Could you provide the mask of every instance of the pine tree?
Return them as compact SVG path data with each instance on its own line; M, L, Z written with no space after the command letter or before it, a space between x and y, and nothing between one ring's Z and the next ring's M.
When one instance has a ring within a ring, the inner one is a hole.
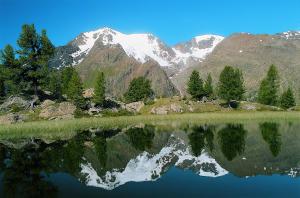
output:
M149 99L154 93L152 89L151 88L151 81L147 79L144 77L140 77L133 79L130 83L129 87L127 91L124 95L125 98L127 102L135 102Z
M103 105L103 104L105 100L105 81L104 74L103 72L99 72L97 76L96 83L95 87L94 96L93 100L96 105Z
M1 71L3 76L3 80L4 80L8 90L9 94L16 94L20 92L22 88L22 71L19 63L15 56L15 52L12 46L10 45L6 45L3 51L1 51L1 61L3 66L1 67Z
M259 90L258 95L258 101L263 104L276 106L278 103L278 97L279 81L279 77L277 69L274 65L271 65L267 74L267 77L262 80Z
M213 95L213 90L212 79L211 74L209 74L205 82L204 87L204 92L206 97L211 98Z
M68 98L74 102L76 106L80 108L84 108L85 104L84 99L82 94L83 92L83 86L80 78L77 72L75 71L74 71L70 80L68 84L68 88L67 93Z
M282 108L286 109L296 106L296 104L293 92L291 88L289 87L282 95L280 99L280 104Z
M62 89L61 80L61 76L60 72L56 70L52 70L49 74L48 79L47 89L51 92L53 97L58 100L62 100Z
M238 69L234 69L234 68L230 66L226 66L222 72L221 73L219 79L218 89L218 93L219 97L229 102L232 100L241 100L245 91L244 86L244 82L242 72Z
M201 78L200 77L199 72L194 70L192 73L188 82L188 92L192 97L192 98L197 100L201 100L202 98L205 94L203 87L203 82Z
M22 26L22 31L19 38L17 42L20 48L18 52L20 56L20 60L22 67L24 70L24 75L25 79L33 89L35 95L38 96L39 87L41 83L41 79L45 77L45 74L43 68L48 66L49 57L53 56L54 51L54 47L48 38L44 29L41 35L37 33L34 25L29 25L27 24Z
M71 80L73 73L76 72L75 68L73 67L64 67L61 71L61 80L62 92L63 94L67 94L70 80Z

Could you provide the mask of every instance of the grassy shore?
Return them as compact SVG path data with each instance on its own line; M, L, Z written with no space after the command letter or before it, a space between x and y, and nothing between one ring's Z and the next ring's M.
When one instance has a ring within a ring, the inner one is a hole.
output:
M94 128L106 128L125 127L130 125L134 125L142 123L146 124L165 125L184 124L188 123L192 124L201 123L234 123L257 122L263 122L268 121L279 122L283 121L300 122L300 112L225 112L221 113L207 113L160 115L149 115L127 116L116 117L94 118L85 118L69 120L51 121L44 121L30 122L8 125L4 125L0 126L0 138L27 138L31 137L55 139L65 138L69 138L73 136L78 132L85 129Z

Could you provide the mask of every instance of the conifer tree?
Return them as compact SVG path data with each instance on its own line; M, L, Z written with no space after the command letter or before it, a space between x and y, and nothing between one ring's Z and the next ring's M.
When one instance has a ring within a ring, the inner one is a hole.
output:
M24 75L26 82L28 82L30 87L32 87L35 95L38 96L39 87L41 83L41 79L45 77L43 67L47 67L49 59L54 53L54 47L48 38L44 29L41 35L37 33L34 25L26 24L22 26L22 31L17 42L20 48L18 52L20 56L20 62L24 71Z
M286 109L296 106L296 104L293 92L291 88L289 87L282 95L280 99L280 104L282 108Z
M76 72L75 68L73 67L64 67L61 71L61 80L62 92L63 94L67 94L70 80L71 80L73 73Z
M74 102L76 106L80 108L84 108L85 103L82 93L83 95L83 86L80 78L77 72L75 71L74 71L70 80L68 84L68 88L67 93L68 98Z
M104 74L103 72L99 72L97 76L95 87L94 96L93 100L96 105L103 105L103 104L105 100L105 79Z
M222 72L221 73L219 79L218 89L218 93L219 97L229 102L232 100L241 100L245 91L244 86L244 82L242 72L238 69L234 69L234 68L230 66L226 66Z
M259 90L258 95L258 101L263 104L276 106L278 103L278 97L279 81L279 77L277 69L274 65L271 65L267 74L267 77L262 80Z
M63 97L62 96L62 91L61 78L61 74L60 72L56 70L52 70L49 74L47 88L52 94L52 96L56 99L60 101Z
M213 95L213 90L212 79L211 74L209 74L205 82L204 87L204 92L206 97L211 98Z
M129 87L127 91L124 95L125 98L127 102L135 102L149 99L154 93L152 89L151 88L151 81L147 79L144 77L140 77L133 79L130 83Z
M2 80L4 80L7 87L8 92L11 94L15 94L20 92L22 88L22 71L19 63L15 56L15 51L11 45L6 45L3 51L1 51L1 60L2 64L1 71L3 78Z
M191 75L187 85L188 85L188 92L192 97L192 98L197 100L201 100L202 98L205 94L203 87L203 82L201 78L200 77L199 72L194 70Z

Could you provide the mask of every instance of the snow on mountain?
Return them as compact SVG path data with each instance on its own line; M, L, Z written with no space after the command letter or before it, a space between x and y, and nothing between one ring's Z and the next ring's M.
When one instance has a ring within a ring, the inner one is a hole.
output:
M82 44L78 46L80 50L72 54L73 58L77 57L83 53L87 55L94 45L96 41L100 38L102 43L106 46L113 45L120 45L129 57L133 57L138 61L142 63L147 62L150 58L156 61L162 66L168 66L171 64L168 60L171 56L167 49L162 49L166 46L156 37L151 34L131 34L127 35L111 29L109 28L104 28L99 30L83 33L83 37L84 41Z
M111 171L107 171L104 176L99 176L90 163L81 164L81 173L85 176L86 180L86 185L91 186L99 187L107 190L111 190L128 182L132 182L153 181L159 179L168 169L168 167L175 165L175 166L186 169L191 169L201 176L211 177L215 177L222 176L229 173L219 165L216 160L210 157L204 150L201 155L197 157L192 155L190 152L190 148L185 145L183 141L178 138L170 137L174 139L172 139L170 144L165 147L157 154L151 154L147 152L143 152L135 158L129 161L124 169L115 169Z
M91 50L96 42L100 39L100 42L105 46L120 45L129 57L132 57L138 61L144 63L151 59L157 62L161 66L171 66L175 64L186 64L189 58L193 58L199 61L203 60L224 38L220 36L214 35L208 35L198 36L193 39L189 42L183 48L179 45L172 48L169 47L161 41L156 37L151 34L124 34L120 32L113 30L109 28L104 28L84 33L75 39L81 41L78 44L79 50L71 54L74 59L73 65L79 64Z
M289 39L300 39L300 31L286 31L288 32L284 32L280 34L279 35L283 38L288 40Z
M214 49L224 38L224 37L216 35L201 35L203 36L198 36L186 43L180 44L172 48L176 54L176 58L173 61L178 64L178 63L182 62L182 63L186 64L189 58L192 58L196 60L201 62L202 60L206 58L207 55L211 53Z

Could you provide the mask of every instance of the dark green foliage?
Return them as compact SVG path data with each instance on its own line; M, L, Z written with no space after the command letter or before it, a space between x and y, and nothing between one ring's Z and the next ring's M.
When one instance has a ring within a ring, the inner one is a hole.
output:
M104 74L103 72L99 72L96 79L96 83L94 89L94 94L93 101L96 105L100 105L103 106L105 99L105 79Z
M24 81L29 82L29 87L33 88L35 95L38 95L38 91L39 87L43 81L43 79L48 75L45 72L48 65L49 58L54 55L54 47L48 38L44 29L40 35L37 33L34 25L29 25L27 24L22 26L22 31L17 42L21 50L18 50L20 63L22 65Z
M245 91L244 86L244 82L242 72L238 69L234 69L234 68L230 66L226 66L222 72L221 73L219 79L218 90L218 94L220 98L225 100L228 102L232 100L236 100L238 101L243 99L243 95Z
M227 160L232 161L237 155L241 155L244 151L245 147L245 141L246 133L247 133L243 126L244 125L238 125L228 124L225 128L221 129L218 133L218 136L220 141L221 149L224 155L227 159Z
M205 94L203 87L203 82L201 78L200 77L199 72L194 70L192 73L188 82L188 90L187 88L188 93L192 96L192 98L197 100L201 100L202 98Z
M70 80L71 80L73 73L76 72L75 68L73 67L64 67L61 71L61 76L62 92L63 94L67 94Z
M68 84L68 88L67 93L68 98L73 101L76 106L80 108L84 108L85 107L85 103L82 93L83 95L83 86L80 78L78 73L75 71L74 71L70 80Z
M6 81L5 82L6 90L7 94L15 94L20 92L20 91L23 87L21 86L25 83L23 82L22 81L22 70L18 61L15 56L15 52L12 46L10 45L6 45L3 51L1 51L1 59L2 65L0 69L1 69L2 80Z
M209 74L205 82L204 87L204 92L206 97L211 98L213 97L213 90L212 79L211 74Z
M147 79L144 77L140 77L133 79L130 83L128 90L124 95L126 101L129 102L135 102L144 100L145 101L151 97L152 97L154 93L152 89L151 88L151 81Z
M188 135L190 144L194 155L197 156L199 156L206 145L211 151L212 151L214 147L213 141L214 137L213 130L214 132L214 127L208 126L195 126L197 127L193 127L193 132ZM206 139L206 143L205 141Z
M100 162L102 167L104 168L106 167L107 157L107 143L105 138L100 136L101 137L96 137L93 139L94 147L95 145L95 150L97 154L98 159Z
M293 92L291 88L289 87L282 95L280 99L280 106L285 109L286 109L296 106L296 104Z
M280 152L282 143L281 142L281 136L279 132L279 124L275 123L262 123L264 124L260 124L260 128L263 138L269 145L270 150L275 158L277 156Z
M1 75L0 78L0 99L4 97L5 97L6 94L5 91L4 79L1 78Z
M277 69L274 65L271 65L267 74L267 77L262 80L259 90L258 95L258 101L263 104L275 106L278 104L278 97L279 81L279 77Z
M126 132L126 136L127 134L133 147L137 149L138 150L144 151L146 149L150 149L152 146L152 142L155 135L154 132L154 127L149 125L144 126L146 127L140 128L136 127L128 129Z
M61 78L61 74L58 70L54 70L50 72L48 78L49 79L48 82L47 86L48 90L49 91L53 94L52 95L55 99L62 100L62 89Z

